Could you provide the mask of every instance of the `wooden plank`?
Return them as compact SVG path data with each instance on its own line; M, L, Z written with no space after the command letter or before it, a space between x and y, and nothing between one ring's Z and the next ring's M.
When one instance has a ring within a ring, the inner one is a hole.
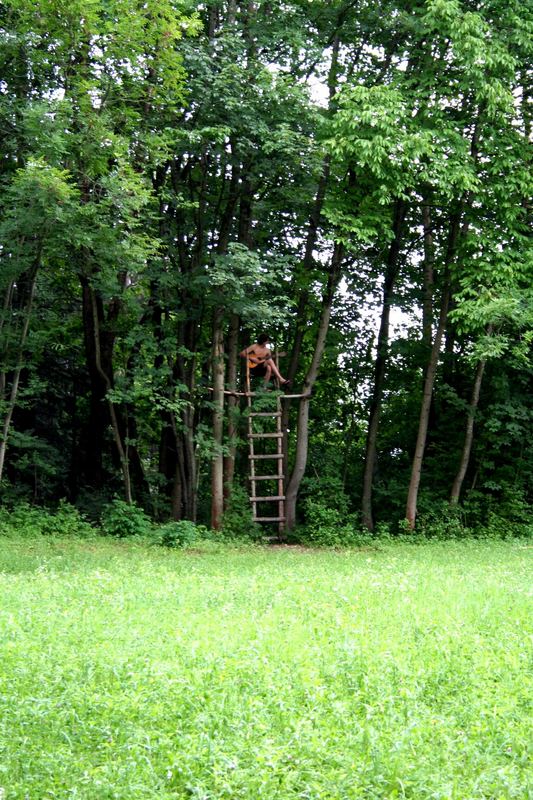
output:
M277 474L269 475L255 476L249 479L255 481L268 480L273 480L284 479L285 476L283 474L279 475L276 473Z
M254 521L259 522L280 522L285 521L285 517L256 517Z
M249 498L251 502L255 503L258 502L262 502L277 501L285 499L283 495L279 496L252 496Z
M229 395L241 397L254 397L259 396L264 397L269 395L264 392L259 393L255 392L239 392L231 390L224 390L224 395ZM273 396L278 397L282 400L287 399L302 399L311 397L311 393L293 394L283 394ZM207 387L207 391L213 391L213 387Z
M269 432L265 433L252 433L248 434L248 438L257 439L266 438L270 439L277 438L275 439L283 438L283 434L274 432Z
M276 454L251 454L249 455L249 459L255 460L276 459L281 459L283 458L283 454L279 454L275 453Z
M281 412L274 411L272 412L253 412L248 415L251 417L281 417Z

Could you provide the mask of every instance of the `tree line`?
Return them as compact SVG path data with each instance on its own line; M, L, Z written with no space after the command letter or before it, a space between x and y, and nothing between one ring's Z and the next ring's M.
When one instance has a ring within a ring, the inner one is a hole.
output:
M53 503L63 496L93 514L115 494L161 518L210 521L217 528L246 485L243 415L237 397L223 393L242 386L239 352L263 330L286 355L283 368L303 398L283 404L287 527L304 518L308 500L358 516L368 530L395 518L414 528L417 517L459 509L476 523L492 515L515 521L527 519L533 470L530 442L532 309L531 206L531 9L516 0L399 2L210 2L88 0L6 0L0 12L0 128L2 133L0 251L0 486L4 502Z

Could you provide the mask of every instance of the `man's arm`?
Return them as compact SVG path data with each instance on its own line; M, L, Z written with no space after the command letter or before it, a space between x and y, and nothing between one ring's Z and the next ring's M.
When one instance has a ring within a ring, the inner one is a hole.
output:
M250 345L250 346L242 350L239 354L241 358L249 358L250 361L256 364L260 363L260 359L254 354L254 345Z

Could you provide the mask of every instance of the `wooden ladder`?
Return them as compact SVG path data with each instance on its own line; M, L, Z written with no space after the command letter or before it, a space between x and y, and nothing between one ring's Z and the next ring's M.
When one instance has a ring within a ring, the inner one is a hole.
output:
M275 410L267 411L254 411L253 398L258 395L251 391L249 368L247 364L246 375L246 392L248 411L249 474L251 494L249 498L252 505L252 515L254 522L278 523L278 529L279 533L283 532L285 520L285 503L283 461L283 441L281 399L279 392L273 393L272 398L275 402ZM254 430L254 419L275 419L275 429L267 432L258 432ZM255 443L261 440L268 440L276 442L276 451L267 453L255 453ZM277 503L277 514L273 516L258 516L258 503L272 503ZM271 474L257 474L257 462L275 460L277 469ZM256 486L260 481L262 486L270 487L273 483L276 487L276 494L269 494L267 490L262 491ZM264 398L269 397L266 392Z

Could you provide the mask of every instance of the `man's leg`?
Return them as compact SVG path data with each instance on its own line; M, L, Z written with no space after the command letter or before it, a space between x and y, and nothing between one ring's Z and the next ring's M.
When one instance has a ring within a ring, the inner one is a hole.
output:
M264 385L266 385L269 383L272 373L272 366L270 361L268 361L264 363L265 368Z
M282 384L286 382L286 380L281 374L274 361L270 360L267 363L268 367L266 368L270 368L270 371Z

